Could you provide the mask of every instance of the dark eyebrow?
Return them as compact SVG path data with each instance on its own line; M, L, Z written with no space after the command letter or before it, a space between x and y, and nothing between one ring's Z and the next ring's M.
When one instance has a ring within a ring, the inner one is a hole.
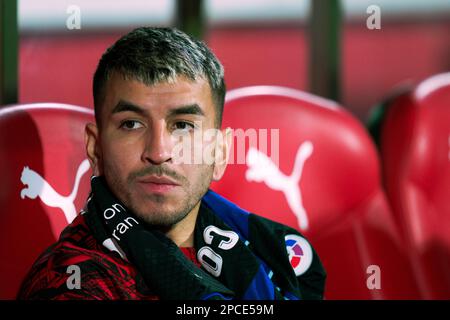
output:
M125 112L128 111L140 114L141 115L147 114L146 113L146 111L142 108L132 103L122 100L120 100L117 105L113 108L112 113L113 114L121 112Z
M196 115L205 116L204 112L203 111L198 104L193 104L191 105L183 106L171 109L168 113L168 116L183 115L189 114L192 115Z
M198 104L194 104L190 105L173 108L168 111L168 116L183 115L187 114L205 116L203 111ZM117 105L113 108L112 113L113 114L121 112L133 112L142 115L146 115L146 110L134 104L124 100L120 100Z

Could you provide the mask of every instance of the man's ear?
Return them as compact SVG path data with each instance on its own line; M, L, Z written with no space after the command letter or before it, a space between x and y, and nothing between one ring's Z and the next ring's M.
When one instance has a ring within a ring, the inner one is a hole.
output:
M227 165L230 152L232 145L232 139L233 137L232 130L229 126L228 128L218 131L216 142L215 162L214 166L213 177L213 181L217 181L221 179L225 171Z
M88 123L85 128L85 139L86 151L93 173L93 175L98 176L102 174L102 163L101 154L99 146L99 131L97 125L93 123Z

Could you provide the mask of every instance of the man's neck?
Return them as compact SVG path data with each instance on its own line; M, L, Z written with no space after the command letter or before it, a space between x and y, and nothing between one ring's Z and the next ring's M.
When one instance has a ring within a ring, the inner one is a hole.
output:
M196 221L198 214L200 206L201 200L188 214L185 218L173 226L168 230L164 231L165 235L169 238L179 247L194 247L194 232Z

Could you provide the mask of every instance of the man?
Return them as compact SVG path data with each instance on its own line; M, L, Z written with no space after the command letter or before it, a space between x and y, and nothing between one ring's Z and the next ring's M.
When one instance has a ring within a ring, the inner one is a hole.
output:
M224 173L231 140L231 129L220 130L225 91L223 66L204 44L175 29L142 27L135 30L120 39L104 53L95 72L93 87L96 123L86 125L86 150L93 172L91 182L92 192L82 213L63 231L59 240L38 258L23 284L19 294L22 299L322 299L326 274L315 251L310 249L311 260L303 271L291 265L287 245L303 241L310 247L297 231L245 211L208 189L212 180L219 180ZM205 155L206 149L211 151L209 161L191 161L199 155ZM74 276L68 270L79 271Z

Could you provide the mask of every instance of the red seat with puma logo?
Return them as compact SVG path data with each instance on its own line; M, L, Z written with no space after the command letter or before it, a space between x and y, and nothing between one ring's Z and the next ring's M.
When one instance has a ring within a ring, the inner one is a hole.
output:
M1 215L0 234L0 299L14 299L24 276L40 253L56 240L62 230L74 217L84 205L89 189L90 166L86 159L84 144L84 128L86 123L94 121L93 111L86 108L60 104L37 104L6 106L0 110L0 174L2 181L0 196Z
M233 90L227 94L222 127L231 127L235 131L234 144L228 167L222 180L213 184L213 189L245 209L296 228L308 238L319 254L327 272L326 299L398 299L421 298L407 260L405 250L397 231L384 193L380 185L380 167L375 147L362 125L352 116L335 103L294 89L269 86L258 86Z
M450 299L450 73L443 73L427 79L414 88L392 100L387 106L387 112L382 124L380 146L387 192L400 230L405 238L411 261L426 299Z

